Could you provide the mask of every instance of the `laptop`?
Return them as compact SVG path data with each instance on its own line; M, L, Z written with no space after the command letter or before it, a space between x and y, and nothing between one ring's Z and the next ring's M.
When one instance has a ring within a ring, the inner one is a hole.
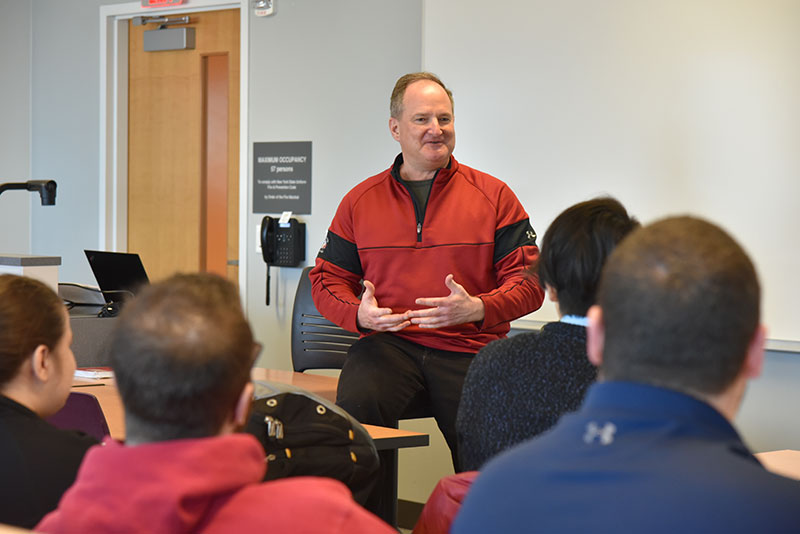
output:
M150 283L138 253L127 253L85 250L86 256L101 291L107 303L116 302L122 302L136 293L141 286Z

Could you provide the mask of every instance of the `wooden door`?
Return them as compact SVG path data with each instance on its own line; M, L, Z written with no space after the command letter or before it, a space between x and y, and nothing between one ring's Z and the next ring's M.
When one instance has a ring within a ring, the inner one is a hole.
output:
M190 22L187 26L195 28L195 50L143 52L143 31L156 29L154 24L129 28L128 250L140 254L152 281L162 279L176 272L210 271L220 274L235 282L238 278L238 247L239 45L239 9L189 14Z

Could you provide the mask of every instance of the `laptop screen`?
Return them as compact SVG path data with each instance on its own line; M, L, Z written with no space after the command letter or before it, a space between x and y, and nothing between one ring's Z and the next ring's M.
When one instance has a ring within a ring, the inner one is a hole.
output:
M84 250L99 287L107 302L120 302L135 294L141 286L149 282L145 269L138 254Z

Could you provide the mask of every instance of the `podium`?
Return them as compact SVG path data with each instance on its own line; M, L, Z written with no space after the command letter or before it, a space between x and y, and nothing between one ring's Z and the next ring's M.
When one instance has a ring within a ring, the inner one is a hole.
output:
M13 274L37 279L43 282L49 286L56 292L58 291L58 266L61 265L61 257L55 256L46 256L19 254L0 254L0 274Z

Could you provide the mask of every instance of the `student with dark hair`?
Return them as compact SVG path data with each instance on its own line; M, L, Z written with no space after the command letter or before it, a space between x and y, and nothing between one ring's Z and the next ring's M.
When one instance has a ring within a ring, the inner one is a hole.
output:
M76 365L71 348L72 334L66 309L59 297L43 283L26 277L5 274L0 276L0 523L31 528L47 513L55 509L61 496L73 482L84 454L97 441L87 435L57 429L44 420L62 408L69 394Z
M529 272L538 275L551 300L556 303L561 321L547 324L539 332L522 334L490 343L477 354L467 374L459 407L456 425L462 462L461 467L466 471L479 469L487 460L511 446L541 433L553 426L562 414L577 409L596 373L586 356L586 312L594 302L602 268L607 257L615 247L638 223L616 199L598 198L574 205L560 214L549 227L542 242L541 255Z
M689 217L664 219L632 233L612 252L602 276L597 304L589 310L587 350L591 362L599 367L599 382L591 386L579 411L563 417L552 430L501 455L489 462L477 477L453 526L453 534L538 531L547 532L795 532L800 530L800 483L766 471L745 445L732 425L748 381L760 374L766 331L760 323L760 289L754 266L742 248L725 232L709 222Z
M243 312L235 286L214 274L179 275L148 287L126 305L111 341L112 364L125 410L126 443L107 440L87 455L75 485L66 493L57 510L44 518L37 528L47 533L92 532L269 533L392 533L392 528L356 504L345 485L327 478L297 477L262 483L266 467L265 451L254 436L235 432L246 422L253 391L249 372L259 350Z

